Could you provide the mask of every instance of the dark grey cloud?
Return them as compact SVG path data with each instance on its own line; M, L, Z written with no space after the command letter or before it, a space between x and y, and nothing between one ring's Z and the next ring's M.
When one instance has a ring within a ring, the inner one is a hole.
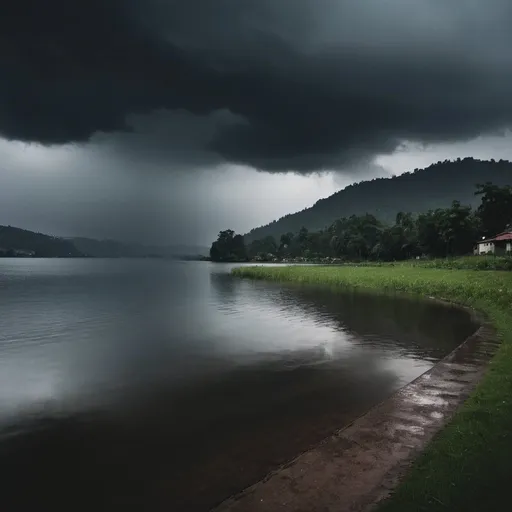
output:
M54 144L101 140L122 151L137 151L152 158L176 158L185 166L215 164L224 161L249 165L264 170L309 172L321 169L334 169L370 161L375 155L393 152L403 139L428 143L465 140L509 126L512 120L512 4L507 0L468 1L424 0L367 0L139 0L15 0L0 8L0 134L5 138ZM139 134L128 144L115 133L131 130ZM156 121L159 130L143 130Z

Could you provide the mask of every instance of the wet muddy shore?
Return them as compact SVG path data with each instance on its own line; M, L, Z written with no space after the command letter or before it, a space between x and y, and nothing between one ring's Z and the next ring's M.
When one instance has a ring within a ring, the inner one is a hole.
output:
M334 511L338 512L370 510L380 501L388 496L406 472L412 461L432 438L449 420L474 389L484 374L488 363L499 347L496 331L483 315L468 309L480 327L450 354L421 376L335 434L238 495L234 496L215 509L215 512L250 512L287 510L295 512Z

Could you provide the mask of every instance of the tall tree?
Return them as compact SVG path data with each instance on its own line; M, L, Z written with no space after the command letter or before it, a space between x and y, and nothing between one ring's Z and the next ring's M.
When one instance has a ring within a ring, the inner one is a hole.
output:
M443 209L438 209L436 210L431 210L425 213L418 215L417 221L418 247L422 253L436 257L441 257L446 255L446 242L441 238L440 233L443 214Z
M233 230L228 229L220 232L216 241L212 245L210 251L210 258L214 261L218 262L241 261L245 261L247 258L243 235L236 235Z
M280 244L278 250L279 254L284 257L289 256L291 252L291 246L293 242L294 238L294 234L291 232L287 232L289 233L283 234L281 235L280 240Z
M274 238L272 236L268 236L261 240L255 240L250 243L247 249L248 256L252 258L257 257L264 260L267 259L269 254L274 255L278 252L277 249L277 245Z
M490 182L477 185L477 190L474 195L481 195L481 203L477 210L477 214L481 223L481 234L485 236L493 236L505 230L512 223L512 187L508 185L502 187L495 185Z
M470 252L476 238L477 237L478 219L473 213L470 206L462 206L459 201L453 201L452 207L443 209L437 209L418 216L417 225L419 246L424 253L437 257L443 257L453 255L461 255Z
M444 210L440 220L439 235L446 245L446 255L461 255L470 252L477 236L477 220L472 211L471 206L462 206L459 201L453 201L452 206Z

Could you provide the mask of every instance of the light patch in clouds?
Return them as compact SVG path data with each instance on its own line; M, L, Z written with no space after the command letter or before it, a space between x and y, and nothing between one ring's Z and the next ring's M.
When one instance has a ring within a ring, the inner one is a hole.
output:
M0 160L4 163L0 169L0 224L8 224L60 236L84 236L161 244L210 244L220 230L229 228L244 233L256 226L310 205L320 198L332 194L341 184L329 173L307 177L291 173L270 175L244 166L222 165L214 169L189 169L185 171L165 172L166 163L158 159L143 164L140 160L117 155L100 145L74 145L47 147L0 140Z
M314 204L318 199L326 197L355 181L387 176L425 167L439 160L470 156L483 159L512 159L512 135L508 132L503 136L483 137L467 142L421 146L405 142L395 154L378 156L374 163L341 172L327 172L308 175L292 173L264 173L243 165L219 164L214 167L181 168L178 162L162 158L144 159L136 152L117 152L100 140L87 144L71 144L49 147L0 139L0 224L7 224L61 236L87 236L97 238L110 238L156 244L190 244L209 245L220 230L229 228L242 233ZM119 137L132 137L136 144L136 134L123 134Z
M284 215L298 211L315 203L320 198L328 197L341 187L349 184L351 180L328 172L306 176L293 173L270 175L266 173L258 172L248 167L231 165L225 166L223 174L206 174L207 179L200 184L207 185L211 193L211 200L216 209L224 212L228 223L235 231L244 233L255 227L272 221Z
M447 144L438 144L424 145L409 143L404 143L400 150L390 155L380 155L375 160L376 164L383 167L396 175L419 168L424 168L438 161L461 159L468 157L484 160L512 160L512 132L506 131L500 136L481 136L470 141Z
M21 170L39 170L63 169L72 164L77 155L83 155L82 149L78 145L70 144L49 147L36 143L27 143L19 141L10 141L0 138L1 169L5 170L15 167Z

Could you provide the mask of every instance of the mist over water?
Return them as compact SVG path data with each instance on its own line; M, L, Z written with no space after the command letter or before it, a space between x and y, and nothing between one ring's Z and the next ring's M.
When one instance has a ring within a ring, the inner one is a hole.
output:
M4 510L16 510L29 506L45 510L64 505L71 509L176 510L204 510L259 479L272 469L313 445L430 368L475 329L465 311L416 299L327 290L320 288L238 280L229 275L230 266L196 262L174 262L159 260L72 260L0 259L0 475L5 485Z

